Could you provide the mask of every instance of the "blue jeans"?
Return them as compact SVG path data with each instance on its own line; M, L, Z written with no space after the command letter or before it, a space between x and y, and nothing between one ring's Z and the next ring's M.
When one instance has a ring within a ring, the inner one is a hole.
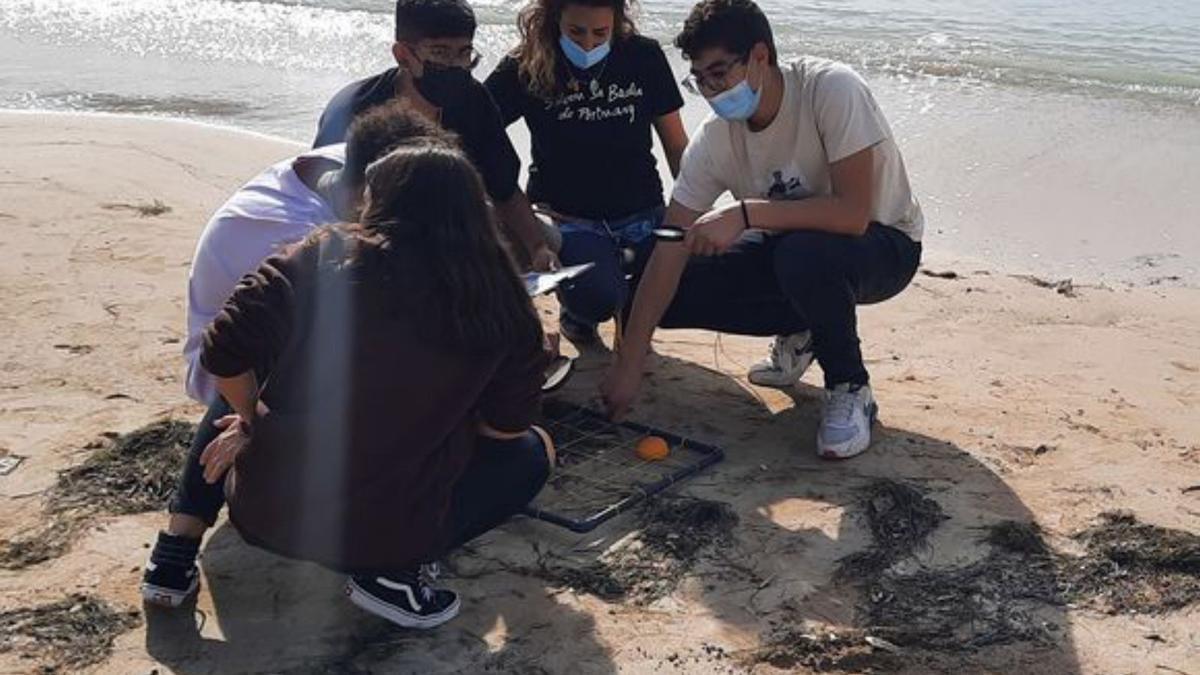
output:
M623 308L632 297L626 275L637 271L644 265L653 248L654 239L651 231L662 223L664 208L657 207L619 220L605 221L574 220L557 224L564 240L558 257L564 266L595 263L592 269L559 291L559 300L571 318L580 323L594 325L612 317ZM632 251L633 259L627 262L624 258L626 249Z

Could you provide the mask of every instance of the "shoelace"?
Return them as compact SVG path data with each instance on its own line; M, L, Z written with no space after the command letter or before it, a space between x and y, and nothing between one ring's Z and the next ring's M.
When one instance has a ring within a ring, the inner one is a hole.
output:
M422 599L428 602L433 600L435 592L433 586L440 574L440 565L437 562L420 565L418 573L418 578Z
M840 389L827 392L825 419L836 425L848 425L858 402L855 392Z
M780 365L781 346L785 339L781 337L776 337L772 342L769 355L769 362L774 366L779 367Z

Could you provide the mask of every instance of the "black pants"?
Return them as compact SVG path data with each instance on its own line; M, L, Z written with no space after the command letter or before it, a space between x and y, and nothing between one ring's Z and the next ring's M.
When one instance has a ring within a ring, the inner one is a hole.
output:
M921 246L898 229L872 223L863 236L849 236L802 230L772 237L749 231L725 255L692 259L686 268L675 296L659 325L664 328L698 328L742 335L769 336L812 330L815 354L824 371L826 386L868 383L868 375L863 362L857 330L856 305L878 303L899 294L912 279L920 262Z
M451 531L447 552L494 528L518 512L536 496L548 478L551 469L541 437L531 430L516 439L502 440L478 437L475 453L463 474L455 484L448 525ZM212 424L231 410L221 398L210 408L199 425L181 479L169 508L170 512L194 516L213 526L225 501L223 481L212 484L205 482L199 459L204 449L220 432Z

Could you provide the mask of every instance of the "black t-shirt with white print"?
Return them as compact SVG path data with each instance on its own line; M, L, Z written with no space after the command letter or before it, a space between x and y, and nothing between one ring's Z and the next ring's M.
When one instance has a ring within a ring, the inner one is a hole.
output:
M501 61L485 83L500 111L506 126L523 117L531 131L532 161L527 191L533 202L544 202L560 213L583 218L616 220L663 204L662 187L653 153L652 127L657 118L680 109L684 103L665 55L657 42L637 35L615 41L607 59L585 71L574 68L560 53L559 60L567 81L577 83L550 101L534 96L521 81L516 60L510 56Z

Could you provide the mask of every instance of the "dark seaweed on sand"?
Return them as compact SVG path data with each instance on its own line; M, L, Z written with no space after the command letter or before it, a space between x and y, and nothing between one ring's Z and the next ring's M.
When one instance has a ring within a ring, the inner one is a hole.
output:
M87 595L73 594L55 603L0 612L0 652L15 651L25 657L43 660L49 663L41 672L75 672L81 668L102 662L111 654L115 637L141 624L137 611L117 611L100 599Z
M903 662L900 656L872 648L866 641L866 634L858 630L848 630L837 632L805 632L789 621L774 622L762 646L752 654L747 665L755 663L767 663L779 669L794 671L801 669L817 672L862 673L885 672L897 669Z
M896 562L909 556L926 544L930 535L947 517L938 504L911 486L889 480L879 480L870 484L862 491L860 501L874 542L868 550L850 555L839 561L837 576L841 579L852 579L879 574Z
M80 509L95 510L105 514L120 515L163 509L172 495L195 431L195 425L176 420L163 420L118 437L109 445L100 449L80 465L63 471L48 498L47 509L54 514Z
M1139 522L1132 514L1124 512L1102 513L1097 524L1075 535L1075 539L1085 545L1087 553L1083 557L1063 559L1063 573L1067 595L1078 601L1090 601L1109 613L1156 613L1180 609L1200 602L1200 536L1188 532L1160 527Z
M124 435L115 435L88 445L96 450L82 464L62 471L46 498L44 523L36 530L4 543L0 550L0 569L19 569L60 556L65 552L81 527L97 515L122 515L163 509L170 499L195 432L194 425L175 420L162 420Z
M729 544L738 519L729 504L681 496L666 495L649 501L637 512L638 534L617 548L586 564L571 564L560 558L543 556L535 573L553 583L611 601L629 600L637 604L648 604L671 593L708 549Z

